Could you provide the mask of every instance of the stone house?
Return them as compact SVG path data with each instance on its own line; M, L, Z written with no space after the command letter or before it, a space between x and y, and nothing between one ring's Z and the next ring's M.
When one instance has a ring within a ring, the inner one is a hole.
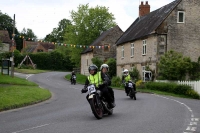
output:
M200 55L200 35L199 37L200 29L200 9L200 0L176 0L154 11L150 12L150 6L147 0L144 4L143 0L139 6L139 16L117 41L116 43L117 49L117 76L121 76L124 69L131 70L134 66L138 69L144 82L145 76L145 68L147 65L153 70L155 70L155 75L157 75L157 65L161 56L168 51L172 50L183 53L184 56L190 57L193 61L197 62L198 58Z
M38 42L40 41L36 42L28 41L23 40L23 47L22 52L34 53L41 52L49 52L55 49L55 45L51 43L45 42Z
M98 57L105 62L106 62L108 58L116 58L116 47L115 43L119 37L123 34L123 32L119 26L116 26L108 30L103 32L93 43L91 43L89 47L81 53L81 74L85 75L89 75L88 68L92 63L91 59L94 57Z
M11 38L10 40L9 34L7 30L0 30L0 43L3 45L0 45L0 53L3 52L12 52L14 47L14 49L16 49L16 45L15 42L13 47L12 44L13 46L12 41Z

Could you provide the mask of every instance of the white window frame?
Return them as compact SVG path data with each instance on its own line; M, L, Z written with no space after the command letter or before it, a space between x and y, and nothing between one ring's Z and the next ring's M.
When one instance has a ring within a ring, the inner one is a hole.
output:
M142 80L145 81L145 70L146 66L142 66Z
M134 57L134 43L131 43L131 57Z
M121 46L121 58L124 58L124 46Z
M146 55L147 51L147 47L146 40L141 41L143 42L142 55Z
M183 11L178 11L177 14L177 23L185 23L185 12ZM180 14L183 14L183 19L182 17L183 21L180 21Z

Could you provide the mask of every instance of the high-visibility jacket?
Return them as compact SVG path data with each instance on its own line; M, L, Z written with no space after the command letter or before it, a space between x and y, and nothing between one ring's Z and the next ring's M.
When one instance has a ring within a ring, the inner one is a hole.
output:
M131 78L129 74L128 76L127 76L124 78L126 83L127 82L130 80L131 80Z
M91 75L91 73L88 77L89 83L92 84L93 84L97 87L99 87L99 85L103 83L101 76L101 74L102 73L98 72L94 75Z

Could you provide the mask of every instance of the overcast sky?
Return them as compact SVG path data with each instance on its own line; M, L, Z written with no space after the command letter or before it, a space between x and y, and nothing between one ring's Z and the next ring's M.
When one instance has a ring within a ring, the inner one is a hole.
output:
M75 10L73 11L77 11L77 7L81 4L85 4L89 3L89 7L96 7L97 5L102 6L108 7L110 13L114 14L115 20L121 29L124 31L131 25L138 16L139 12L139 5L142 1L146 2L147 0L1 0L0 5L0 9L2 13L4 13L8 14L12 19L15 13L16 27L20 32L21 32L23 28L27 28L32 29L35 34L38 38L38 39L42 39L48 34L52 32L53 28L57 28L58 26L59 21L65 18L71 20L70 15L70 11ZM148 2L151 7L150 10L151 11L155 10L175 0L148 0Z

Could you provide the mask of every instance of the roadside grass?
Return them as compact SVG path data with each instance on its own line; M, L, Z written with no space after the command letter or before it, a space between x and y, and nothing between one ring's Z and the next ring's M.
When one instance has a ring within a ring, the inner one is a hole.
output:
M156 94L161 95L176 97L183 98L187 98L191 99L193 98L184 95L180 95L172 93L171 93L160 91L153 90L141 88L136 88L137 92L144 93ZM86 81L87 76L80 74L76 74L77 78L75 79L77 79L77 83L81 84L85 84L85 79ZM113 89L122 90L124 91L124 87L123 86L117 87L115 86L111 86ZM70 80L71 75L69 74L64 77L68 80Z
M4 86L0 86L0 111L16 108L25 106L37 103L45 100L50 98L50 96L51 96L49 91L45 89L42 89L37 86L32 86L10 85L6 85Z
M0 80L1 78L0 83L0 84L4 84L15 85L23 85L34 86L38 86L36 83L32 82L29 81L15 76L16 77L12 77L7 75L0 75Z
M51 94L49 90L40 88L38 85L33 82L28 81L28 80L16 77L13 77L13 78L8 75L1 75L0 73L0 111L2 111L17 108L22 107L33 104L49 99L51 96Z
M15 72L17 72L27 74L36 74L45 72L49 72L51 70L47 70L33 69L23 69L15 68Z

